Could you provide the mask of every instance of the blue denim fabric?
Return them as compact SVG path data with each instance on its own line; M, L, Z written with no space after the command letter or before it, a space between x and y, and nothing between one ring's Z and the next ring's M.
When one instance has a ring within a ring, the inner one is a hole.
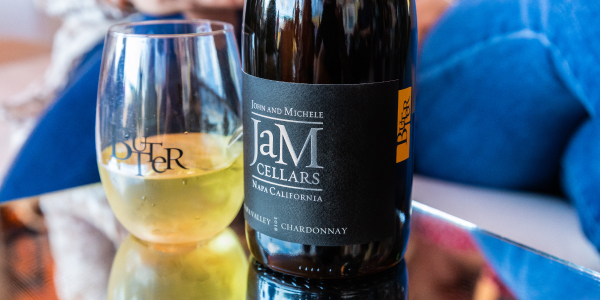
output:
M102 41L82 57L80 64L75 68L66 87L57 96L54 102L42 116L15 159L5 178L0 190L0 202L37 195L83 185L100 182L95 150L95 129L96 103L103 46ZM138 21L162 19L183 19L182 15L176 15L157 17L140 15L133 17L133 21Z
M73 79L57 97L54 103L42 117L20 151L6 177L0 191L0 202L20 198L32 196L100 181L96 160L94 135L95 129L95 112L103 42L88 52L73 73Z
M458 0L433 29L422 47L416 106L415 165L418 173L449 180L500 188L554 191L558 185L561 157L570 137L586 117L600 115L600 2L593 0Z

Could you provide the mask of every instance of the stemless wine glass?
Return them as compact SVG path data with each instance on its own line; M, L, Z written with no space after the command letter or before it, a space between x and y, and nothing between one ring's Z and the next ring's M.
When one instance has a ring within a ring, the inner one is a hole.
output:
M169 20L121 24L111 27L106 38L98 94L96 137L97 159L101 177L109 202L118 220L136 237L147 242L173 244L197 242L214 236L228 226L239 210L243 197L241 142L238 138L241 125L240 62L232 25L225 23L205 20L183 21Z

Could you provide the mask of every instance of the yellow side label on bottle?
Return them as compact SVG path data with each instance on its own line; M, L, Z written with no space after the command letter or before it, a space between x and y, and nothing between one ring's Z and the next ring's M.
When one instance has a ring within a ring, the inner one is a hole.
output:
M398 91L398 109L397 132L397 139L396 162L398 163L403 161L409 158L410 140L411 115L412 111L412 98L411 87L409 87Z

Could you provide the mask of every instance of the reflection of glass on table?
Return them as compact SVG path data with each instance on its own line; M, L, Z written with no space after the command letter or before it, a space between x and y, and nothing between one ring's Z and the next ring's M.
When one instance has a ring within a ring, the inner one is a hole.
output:
M247 259L240 241L233 230L227 229L220 234L203 244L189 246L148 244L130 235L125 239L115 257L112 267L108 292L108 300L153 299L217 299L230 300L245 299L246 287L245 283L247 270Z
M429 300L444 299L454 300L468 299L595 299L600 293L600 274L544 254L481 230L471 224L416 202L413 209L413 219L411 235L406 256L409 282L408 291L410 300L425 299ZM2 251L0 264L5 266L0 287L6 290L4 299L20 299L25 295L31 295L30 299L57 299L53 279L61 270L78 268L84 275L68 284L81 287L80 291L82 295L93 290L89 279L107 275L112 262L112 257L108 257L102 270L92 268L92 264L87 265L73 256L69 257L78 264L70 264L63 257L59 260L51 259L50 248L56 258L59 254L52 238L63 235L74 245L82 238L71 232L55 232L50 234L50 247L48 247L48 233L29 229L11 216L11 212L6 206L2 206ZM236 266L246 262L245 256L239 257L242 248L237 248L237 255L225 255L221 258L213 260L215 268L224 268L223 273L205 273L207 282L211 280L211 275L218 276L234 270L233 261L239 261ZM97 243L89 242L87 248L81 248L79 255L89 261L99 261L93 249L99 246L114 247L109 238L98 238ZM238 217L231 226L239 243L237 247L245 247L243 220ZM316 288L328 283L300 279L296 281ZM259 284L257 280L247 282L243 279L237 279L239 287ZM181 268L181 276L194 271L193 265L191 269ZM176 261L168 249L163 249L171 261ZM54 203L68 200L55 197ZM286 285L281 288L290 289L294 285ZM269 279L269 285L279 281ZM150 261L159 265L160 259ZM229 231L227 240L234 236ZM233 292L228 287L223 293ZM130 239L124 245L133 245ZM51 216L58 212L48 211ZM54 227L48 226L51 232ZM197 289L202 290L201 284Z

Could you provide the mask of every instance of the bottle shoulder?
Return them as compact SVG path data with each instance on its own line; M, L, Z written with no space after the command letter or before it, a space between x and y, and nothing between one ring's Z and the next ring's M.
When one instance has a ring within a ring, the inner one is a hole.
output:
M242 41L244 70L250 74L265 78L290 82L335 84L376 82L401 79L404 73L411 33L411 23L409 2L398 0L376 1L327 1L317 0L305 1L251 0L246 4Z

